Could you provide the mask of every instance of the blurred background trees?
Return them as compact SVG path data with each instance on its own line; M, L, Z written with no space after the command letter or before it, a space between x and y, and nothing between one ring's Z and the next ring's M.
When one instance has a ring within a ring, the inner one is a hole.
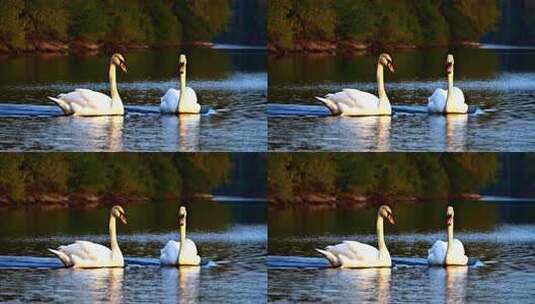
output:
M379 45L400 44L427 45L446 44L450 42L479 41L481 37L495 29L499 22L501 9L499 0L338 0L274 0L268 2L268 39L271 44L285 48L291 48L298 40L327 40L331 41L349 39L364 43L371 43Z
M268 192L275 204L293 204L301 195L316 194L362 196L379 200L389 200L403 198L442 198L465 194L480 193L482 189L489 191L496 182L503 183L502 168L510 168L503 163L506 157L518 157L506 154L482 153L316 153L312 154L302 153L282 153L270 155L268 162ZM535 177L535 169L526 169L523 176L524 182L517 180L513 184L526 184ZM533 157L523 156L519 167L534 168L528 164ZM528 188L524 187L523 193L528 195ZM503 193L500 195L513 195L514 193Z
M118 197L136 195L152 198L172 198L182 196L217 193L227 195L265 197L265 156L260 154L251 155L245 154L210 153L175 153L56 153L5 153L0 156L0 199L12 202L23 202L31 195L55 194L66 195L76 194L81 195L110 195Z
M111 45L134 43L154 46L177 45L182 42L205 41L209 42L220 36L230 39L240 37L257 37L264 38L266 14L265 7L266 0L90 0L1 0L0 5L0 42L14 48L23 48L34 40L51 41L66 41L79 40L89 43L103 43ZM254 15L258 18L245 18L234 14ZM225 36L225 32L234 32ZM261 34L250 34L255 31ZM231 28L232 24L239 26Z

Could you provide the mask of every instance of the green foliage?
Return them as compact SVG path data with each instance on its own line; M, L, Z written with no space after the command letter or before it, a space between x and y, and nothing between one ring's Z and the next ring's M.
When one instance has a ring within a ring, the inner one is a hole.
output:
M496 154L449 154L425 153L421 154L393 153L333 153L329 154L318 153L314 154L278 154L269 156L268 169L268 191L274 203L293 203L299 195L314 193L360 195L380 200L391 200L403 197L426 198L443 198L453 195L478 192L485 186L495 182L498 171L498 158Z
M106 7L102 1L73 0L69 2L69 9L71 17L71 21L69 27L69 33L72 38L78 38L89 41L97 41L102 40L106 37L106 33L110 32L111 22L111 15L106 13Z
M24 31L20 30L25 27L25 20L19 17L22 13L24 6L24 0L2 0L0 3L0 40L1 40L14 46L15 47L23 47L25 40L25 36Z
M67 39L67 31L69 16L63 0L25 0L25 8L24 12L30 28L29 34L47 38L58 39Z
M232 15L232 0L177 0L175 4L175 11L183 25L185 40L192 41L198 40L207 41L211 41L217 34L226 30Z
M6 199L20 201L32 194L74 194L111 195L139 195L158 198L171 197L201 193L209 193L226 182L230 172L232 163L228 154L157 154L115 153L105 154L97 153L69 154L55 153L48 154L8 154L0 155L0 199Z
M407 44L424 45L443 44L449 41L477 41L485 34L493 30L500 16L500 10L497 0L373 0L273 0L269 2L268 38L271 43L283 48L293 48L298 40L337 40L350 39L362 42L368 42L380 45L391 44Z
M0 40L15 48L23 48L27 42L31 42L35 39L69 40L80 39L90 42L103 42L113 45L118 44L135 43L153 45L172 45L180 43L185 39L189 41L210 41L217 35L226 30L233 13L233 0L153 0L147 1L127 0L3 0L0 3Z

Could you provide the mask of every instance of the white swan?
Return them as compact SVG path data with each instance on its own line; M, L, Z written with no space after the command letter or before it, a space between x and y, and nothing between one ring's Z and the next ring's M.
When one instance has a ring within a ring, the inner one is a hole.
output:
M186 82L187 60L185 55L180 55L179 63L180 62L179 68L180 76L180 91L172 88L167 91L167 92L161 99L160 109L162 113L187 114L197 114L201 112L201 107L198 103L195 91L191 88L186 86Z
M390 55L385 53L379 56L377 68L378 97L372 94L354 89L344 89L343 91L333 94L329 94L324 97L315 97L320 101L331 111L332 115L349 116L364 116L387 115L391 115L392 111L391 106L384 87L384 65L393 73L395 70L394 65Z
M395 223L391 209L389 206L384 205L379 208L378 212L376 225L377 229L378 244L379 250L369 245L354 241L345 241L340 244L332 246L327 246L324 250L316 249L319 252L325 256L334 267L351 268L364 268L387 267L391 267L392 264L389 252L384 241L383 220L385 217L391 224Z
M120 54L117 53L112 55L109 68L109 77L111 89L111 97L101 93L86 89L76 89L75 91L65 94L60 94L57 98L49 97L48 98L56 103L63 111L65 115L82 116L99 116L124 115L124 109L122 101L117 90L116 73L116 66L119 66L126 74L127 68L124 57Z
M467 266L468 258L465 254L464 248L462 242L453 238L454 216L454 212L453 207L449 206L447 209L447 242L439 240L435 242L431 249L428 250L428 264L432 265L457 266Z
M59 246L56 250L52 249L48 249L60 259L66 267L81 268L96 268L119 267L124 267L124 261L122 253L117 242L116 229L116 218L118 218L125 224L127 224L125 212L121 206L115 206L111 209L109 221L109 230L111 242L111 250L105 246L87 241L77 241L72 244L64 246Z
M162 265L183 266L196 266L200 264L201 260L197 253L197 249L195 243L191 240L186 238L186 221L187 213L185 207L181 206L179 210L180 241L180 242L169 240L165 247L161 250L160 261Z
M446 70L448 78L448 90L436 89L432 96L428 98L428 112L432 113L455 114L466 114L468 110L468 106L466 105L463 92L458 88L453 86L454 72L454 57L450 53L447 57Z

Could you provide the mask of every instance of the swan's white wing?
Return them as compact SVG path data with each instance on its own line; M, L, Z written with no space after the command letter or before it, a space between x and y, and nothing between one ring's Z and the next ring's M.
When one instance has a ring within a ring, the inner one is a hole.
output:
M111 107L111 105L112 101L110 97L102 93L86 89L76 89L76 93L77 91L83 98L86 102L86 107L88 107L96 109L107 109Z
M457 239L454 239L452 249L452 254L455 256L461 256L461 257L465 255L465 252L464 247L461 241Z
M180 91L172 88L171 87L161 99L161 103L160 106L161 112L166 113L176 113L177 111L180 93Z
M447 248L447 243L443 241L439 240L437 240L432 247L428 251L428 263L432 265L442 265L445 263L445 259Z
M343 91L352 103L345 103L349 105L348 106L360 108L365 109L377 109L379 102L379 98L376 96L367 92L362 91L354 89L344 89Z
M428 111L434 113L440 113L444 112L447 96L447 91L442 89L436 89L432 96L428 98Z
M188 87L186 89L186 96L188 103L198 103L198 101L196 93L192 88Z
M108 248L99 244L94 243L86 241L77 241L73 244L64 246L60 246L58 249L62 252L71 257L74 256L85 261L109 261L111 258L111 250Z
M359 260L372 260L374 261L378 259L379 255L379 251L374 247L367 244L362 243L354 241L344 241L343 243L347 245L347 246L353 254L354 257Z
M465 103L465 99L464 94L461 89L457 88L459 87L454 87L454 100L456 103L463 104Z
M172 240L169 240L166 245L161 251L160 260L161 264L166 265L176 265L179 251L180 243Z

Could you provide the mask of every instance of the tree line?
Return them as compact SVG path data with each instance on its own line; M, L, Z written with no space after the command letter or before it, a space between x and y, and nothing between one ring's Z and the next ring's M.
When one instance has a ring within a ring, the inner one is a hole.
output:
M275 205L290 205L296 203L299 196L310 194L325 194L340 197L344 195L361 196L379 201L388 201L408 197L427 199L436 198L440 199L463 194L479 193L480 189L496 181L499 171L499 158L497 154L443 153L328 153L302 154L288 154L271 154L268 161L268 175L267 186L270 199Z
M146 44L152 46L175 45L185 41L210 41L217 35L226 30L233 13L233 0L73 0L1 0L0 5L0 41L12 48L24 49L35 40L69 41L78 40L85 42L115 45L130 43Z
M7 202L25 202L29 196L37 194L83 195L140 196L152 198L167 198L209 193L226 183L231 175L232 165L232 158L227 154L212 153L208 154L195 154L179 153L175 154L163 153L146 154L140 153L50 153L41 154L29 153L19 153L13 154L5 153L0 156L0 198Z
M351 40L383 46L399 44L407 44L419 46L444 45L453 42L479 41L482 36L496 28L500 15L500 0L338 0L270 0L268 4L268 37L270 44L282 49L293 49L302 40L319 40L336 41Z

